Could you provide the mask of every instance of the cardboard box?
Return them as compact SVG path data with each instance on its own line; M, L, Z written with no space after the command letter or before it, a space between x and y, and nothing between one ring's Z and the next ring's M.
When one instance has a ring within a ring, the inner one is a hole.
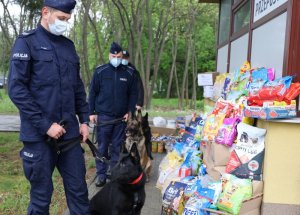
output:
M263 119L270 119L289 118L296 117L296 105L278 106L270 106L266 107L254 106L246 106L248 105L244 106L244 114L247 118L248 117Z
M198 86L213 86L217 75L219 75L219 72L208 72L204 73L199 73L198 76Z
M212 143L212 156L213 162L215 166L226 166L230 158L231 153L232 149L231 147L228 147L224 145L213 142Z
M175 135L176 131L176 129L163 127L157 127L151 126L150 125L152 134L158 133L160 135L167 135L167 136L171 135Z

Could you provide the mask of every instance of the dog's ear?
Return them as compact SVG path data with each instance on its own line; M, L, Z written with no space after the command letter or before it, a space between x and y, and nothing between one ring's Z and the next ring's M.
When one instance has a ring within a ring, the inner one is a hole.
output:
M148 120L148 112L146 112L145 116L143 117L147 122Z
M141 110L138 110L137 113L137 119L140 123L142 120L142 115Z
M121 146L121 153L128 153L128 151L125 144L127 143L125 141Z
M136 142L134 142L131 147L130 152L131 155L136 161L138 164L140 161L140 157L137 146Z

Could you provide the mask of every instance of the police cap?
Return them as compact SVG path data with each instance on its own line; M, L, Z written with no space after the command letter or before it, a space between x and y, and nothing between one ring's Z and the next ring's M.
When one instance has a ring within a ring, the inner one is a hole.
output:
M122 48L118 43L114 42L111 44L110 51L110 53L113 54L119 54L117 53L122 52Z
M123 56L129 58L130 56L129 52L126 50L123 51Z
M74 8L76 4L76 1L74 0L44 0L44 6L47 6L58 10L66 13L71 14L71 13Z

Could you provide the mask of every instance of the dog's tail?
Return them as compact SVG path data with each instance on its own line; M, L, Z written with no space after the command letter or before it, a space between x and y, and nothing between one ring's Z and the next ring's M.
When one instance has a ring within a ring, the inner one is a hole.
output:
M153 159L152 153L152 149L151 136L152 136L150 131L149 134L146 136L145 137L146 151L148 156L152 161Z

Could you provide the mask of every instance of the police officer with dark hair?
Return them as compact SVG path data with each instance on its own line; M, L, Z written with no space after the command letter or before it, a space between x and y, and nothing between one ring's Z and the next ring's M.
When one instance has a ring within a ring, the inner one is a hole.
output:
M108 147L111 142L110 151L110 169L117 163L119 156L121 143L123 145L126 124L123 122L128 120L128 112L134 112L137 98L137 90L136 77L133 70L121 64L122 58L122 49L120 45L114 42L113 42L110 49L109 58L110 62L96 68L91 82L89 95L90 115L90 122L98 124L97 131L97 137L99 154L108 159ZM96 186L103 186L106 182L107 165L103 162L96 160L97 175Z
M76 4L75 0L45 0L42 10L41 22L36 29L21 34L16 40L11 55L9 81L9 96L18 108L20 113L21 123L20 139L24 146L20 153L23 163L24 172L31 185L30 198L27 214L49 214L49 207L53 191L52 174L56 166L62 177L68 206L71 214L81 215L90 214L89 209L88 193L85 178L86 171L83 153L80 144L80 134L86 140L89 134L88 128L86 123L89 118L89 111L84 86L79 73L79 60L73 42L61 35L66 31L71 14ZM79 127L78 118L81 125Z
M138 70L136 68L130 61L130 55L128 51L124 50L123 52L122 63L123 65L127 66L135 72L137 79L137 87L138 91L137 100L136 109L139 110L143 107L144 101L144 89L142 80Z

